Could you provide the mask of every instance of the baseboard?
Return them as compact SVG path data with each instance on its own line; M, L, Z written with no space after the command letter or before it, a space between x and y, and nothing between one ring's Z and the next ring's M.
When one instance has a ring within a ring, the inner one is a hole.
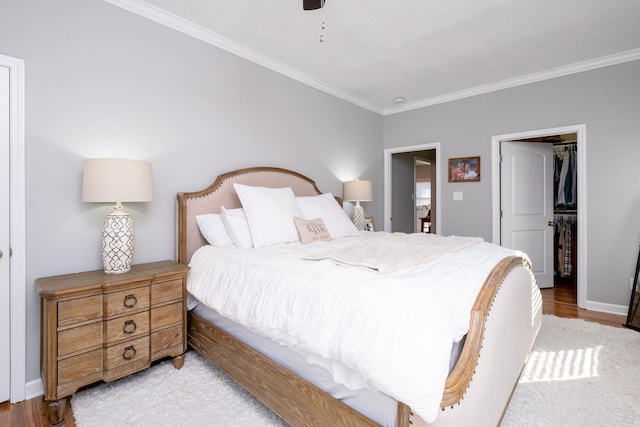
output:
M628 312L628 307L626 306L617 305L604 303L589 301L588 300L585 309L596 311L613 314L627 316Z
M28 400L40 396L44 395L44 387L42 379L38 379L27 382L26 387L26 399Z

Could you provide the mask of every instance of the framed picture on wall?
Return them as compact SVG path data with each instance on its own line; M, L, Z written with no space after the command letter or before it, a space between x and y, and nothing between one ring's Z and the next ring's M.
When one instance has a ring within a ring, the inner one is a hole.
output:
M448 182L467 182L480 181L481 172L480 157L476 156L477 157L472 157L450 158L448 161Z

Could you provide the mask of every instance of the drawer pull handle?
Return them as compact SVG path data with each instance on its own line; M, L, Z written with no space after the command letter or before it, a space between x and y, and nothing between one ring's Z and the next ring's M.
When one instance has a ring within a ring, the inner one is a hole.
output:
M130 308L134 307L137 303L137 299L134 294L129 294L125 296L124 301L124 306L128 308Z
M136 351L133 345L129 346L128 346L124 349L122 357L126 360L130 360L134 358L136 354Z
M131 334L135 332L137 328L137 326L134 320L127 320L124 324L123 328L123 332L126 334Z

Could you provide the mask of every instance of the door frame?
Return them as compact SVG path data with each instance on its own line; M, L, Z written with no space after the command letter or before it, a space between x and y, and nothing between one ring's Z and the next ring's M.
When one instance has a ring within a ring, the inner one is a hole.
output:
M384 231L391 231L391 210L392 156L393 154L414 152L430 150L436 150L436 155L435 165L436 169L436 217L438 220L438 230L442 230L442 222L440 213L441 205L440 201L441 197L441 163L440 142L424 144L384 149Z
M500 189L501 185L500 168L500 142L506 141L571 133L577 133L577 198L579 202L577 213L577 269L576 281L577 285L577 305L581 308L587 308L587 292L588 286L586 269L587 261L587 242L586 238L587 222L587 200L586 145L587 141L585 124L574 125L493 136L491 144L492 166L492 238L494 243L501 244L501 237L500 233L501 227L501 196Z
M9 138L10 188L10 234L10 317L11 321L10 332L10 399L12 403L24 400L26 396L26 248L25 169L25 68L23 60L0 54L0 66L8 67L10 77L9 124L10 134Z

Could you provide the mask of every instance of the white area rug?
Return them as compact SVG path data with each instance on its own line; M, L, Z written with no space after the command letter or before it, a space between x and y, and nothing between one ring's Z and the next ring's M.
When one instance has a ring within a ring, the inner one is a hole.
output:
M545 315L538 338L503 421L503 427L542 426L640 426L640 333L629 329L615 328L573 319L563 319ZM188 352L184 368L175 370L171 361L162 362L145 371L109 384L102 384L77 393L71 401L77 425L81 427L114 426L238 426L282 426L286 424L212 365L193 352Z
M549 426L640 426L640 333L626 328L616 328L576 319L567 319L544 315L540 332L503 420L502 427Z
M251 427L286 426L287 424L212 364L194 351L189 351L186 356L184 367L179 370L174 368L171 360L164 361L146 370L114 382L101 384L77 393L72 397L71 403L77 427L131 427L135 426L166 427L187 426L191 427L234 426Z

